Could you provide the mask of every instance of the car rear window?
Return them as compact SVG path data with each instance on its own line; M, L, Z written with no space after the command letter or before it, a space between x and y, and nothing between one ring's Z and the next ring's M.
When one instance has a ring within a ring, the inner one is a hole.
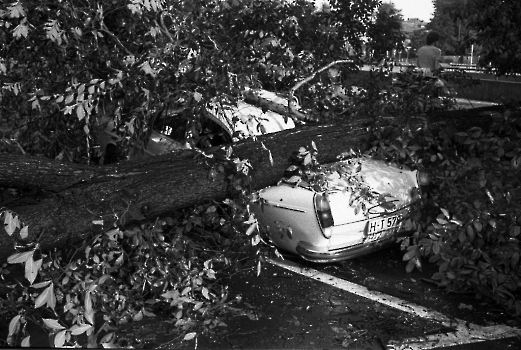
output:
M156 118L153 125L154 130L163 134L175 140L184 140L186 131L187 121L182 115L178 114L169 114L167 109Z

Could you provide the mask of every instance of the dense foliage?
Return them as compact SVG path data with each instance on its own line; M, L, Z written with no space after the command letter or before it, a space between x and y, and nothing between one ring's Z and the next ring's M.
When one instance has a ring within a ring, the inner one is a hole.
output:
M208 0L186 1L130 1L120 0L102 4L88 0L79 2L61 1L41 7L40 2L25 0L3 5L0 14L0 69L2 124L10 144L3 147L60 159L89 162L96 150L93 141L94 131L113 118L122 137L123 148L129 141L139 145L145 142L149 122L157 112L166 106L173 109L191 126L187 135L197 144L201 128L202 108L210 99L218 98L223 104L237 97L245 87L262 85L270 90L286 90L302 77L326 62L347 56L346 43L355 50L360 50L362 36L370 22L372 12L378 1L339 1L327 12L316 12L313 3L301 0L290 3L274 1L228 1Z
M246 87L262 86L272 90L286 90L321 65L335 58L346 58L348 46L356 52L361 50L361 37L370 23L377 0L333 1L329 11L317 12L312 3L305 1L285 2L261 0L196 0L178 1L144 0L102 2L92 1L56 1L51 4L24 0L0 5L0 99L2 135L1 152L38 154L55 159L86 163L103 161L96 146L96 133L110 120L116 124L122 150L146 142L151 119L159 112L173 109L187 125L187 142L199 144L202 132L203 110L207 102L233 103ZM97 233L79 246L43 253L35 241L21 246L2 268L6 298L2 300L1 315L10 319L6 345L28 345L43 333L49 333L50 345L63 346L128 346L124 339L118 339L117 332L125 323L158 313L175 320L174 326L187 341L219 325L217 315L226 303L227 294L221 283L215 283L219 270L231 264L247 244L258 247L259 239L253 219L247 215L248 187L248 160L235 159L231 148L226 159L209 170L230 172L231 183L245 196L185 210L155 222L129 227L124 218L140 219L131 209L132 195L123 194L122 200L129 204L129 212L119 213L117 225L107 232ZM8 234L25 239L28 227L13 211L1 207L0 213ZM326 115L333 102L322 104L318 114ZM302 102L312 104L317 99L312 90ZM316 92L325 94L324 84ZM26 279L17 279L20 272Z
M521 3L514 0L508 0L497 2L490 2L482 0L467 2L465 17L468 21L468 25L475 33L475 43L481 46L481 52L480 61L481 65L490 69L497 69L496 74L501 75L521 72L521 49L519 45L521 34L520 23Z
M221 322L218 316L224 306L230 302L226 288L219 280L222 270L231 264L244 244L238 235L229 234L230 225L219 225L220 220L233 221L220 215L216 204L196 207L155 222L122 228L117 227L94 236L81 247L72 247L45 253L36 248L17 253L8 259L8 264L23 264L24 270L3 267L2 273L9 298L1 300L3 315L10 315L9 333L5 344L9 346L39 344L49 335L49 345L58 347L69 346L110 347L136 345L117 336L121 327L130 322L138 321L145 317L166 317L173 320L173 326L188 340L193 338L197 332L209 332ZM25 276L25 283L9 275L9 271ZM202 227L211 228L212 232L206 232Z
M521 10L521 5L518 1L512 0L491 2L483 0L470 1L464 0L434 0L435 12L432 21L428 24L428 28L440 32L441 36L440 45L446 55L470 55L471 45L474 44L479 56L479 63L482 67L493 70L496 74L501 75L521 72L520 68L521 52L518 44L521 38L520 24L521 20L519 14Z
M458 130L448 125L432 126L419 132L413 132L409 129L396 135L393 141L384 145L380 144L376 152L386 158L391 157L400 161L414 162L416 166L430 174L433 183L427 192L428 197L413 226L416 230L413 239L402 242L402 247L408 250L403 259L408 262L407 270L412 270L416 266L420 268L423 257L439 266L439 272L432 277L449 291L475 291L479 296L492 298L512 312L519 314L521 310L519 287L521 276L519 235L521 231L521 208L517 200L520 188L521 140L521 126L518 111L492 114L490 124L465 130Z
M377 62L386 57L394 57L394 53L403 49L403 44L405 37L402 31L402 24L403 18L399 12L392 3L385 3L380 5L376 14L374 24L369 28L367 33L368 41L368 48L371 52L372 56Z
M465 51L470 50L470 44L471 34L467 19L464 14L465 0L450 1L444 0L436 0L434 3L435 11L431 22L427 24L427 29L437 31L440 35L440 39L438 45L442 50L445 55L452 55L463 56L469 53ZM423 40L422 45L426 42Z
M402 247L405 251L406 270L421 269L425 260L438 265L439 270L432 278L448 291L474 292L477 297L495 301L514 314L521 314L520 284L521 280L520 250L521 216L521 206L518 200L521 189L520 177L521 165L521 113L514 107L500 112L488 112L476 119L477 124L467 129L459 129L451 122L429 123L427 119L419 118L420 113L404 122L404 118L396 118L375 128L375 139L369 152L374 157L410 166L428 174L431 182L428 188L424 188L424 201L407 224L414 232L411 238L402 241Z
M296 1L292 3L262 0L198 0L176 1L143 0L102 2L90 1L56 1L49 5L27 0L0 6L0 121L2 141L0 151L39 154L53 158L87 163L96 160L95 133L108 119L116 122L123 146L146 143L150 120L160 110L175 109L188 126L187 141L196 144L202 136L203 107L209 101L232 103L247 85L285 91L321 66L347 56L346 40L355 53L361 51L361 38L371 24L371 17L378 0L332 1L329 11L317 12L309 2ZM187 341L220 325L218 315L228 302L226 289L217 281L221 271L231 264L247 241L257 254L260 240L256 218L248 214L247 204L256 195L249 192L249 160L235 158L230 147L226 159L214 162L212 170L226 172L242 196L217 203L209 203L172 214L155 222L128 227L121 219L110 231L97 233L80 247L69 247L61 251L41 252L36 241L21 247L2 268L6 298L1 300L1 316L10 318L7 345L30 344L29 335L39 327L51 335L51 345L129 346L116 333L124 323L159 314L172 318L175 326ZM426 125L425 115L451 107L451 100L436 95L434 84L409 71L392 84L388 70L372 71L369 84L357 92L332 88L331 83L342 83L354 65L319 77L300 92L301 103L321 118L342 118L363 114L375 119L371 155L428 171L433 179L424 213L420 211L410 224L415 233L412 239L403 241L408 272L426 257L441 267L435 279L451 290L471 289L496 300L519 314L517 291L519 264L519 209L517 200L520 156L519 127L513 114L497 115L489 129L454 130L444 125ZM0 209L7 233L24 238L27 229L22 219L7 208ZM23 266L24 281L13 278L12 268Z

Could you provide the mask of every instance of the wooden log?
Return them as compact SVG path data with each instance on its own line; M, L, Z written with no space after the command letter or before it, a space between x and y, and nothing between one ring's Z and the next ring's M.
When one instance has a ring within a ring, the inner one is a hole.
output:
M29 225L29 240L38 239L41 247L45 250L69 244L74 244L91 233L111 228L116 219L126 216L127 221L143 219L152 219L174 210L214 200L222 200L233 194L234 190L226 175L218 172L210 176L214 160L225 158L225 150L221 147L213 150L206 157L195 151L183 151L104 166L90 166L67 163L43 158L8 154L0 154L0 187L35 189L39 191L39 199L32 204L12 202L7 208L17 214L22 221ZM253 188L258 189L276 183L289 165L291 154L303 146L309 146L311 139L318 146L320 162L332 162L339 153L351 149L365 150L368 146L368 119L324 125L307 126L243 141L234 145L232 157L250 161ZM0 260L4 261L13 251L17 236L8 236L4 230L0 233Z

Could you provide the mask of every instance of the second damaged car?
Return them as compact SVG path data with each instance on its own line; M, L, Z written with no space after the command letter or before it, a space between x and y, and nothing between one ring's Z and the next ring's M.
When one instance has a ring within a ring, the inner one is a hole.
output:
M248 101L260 104L262 107L249 103L242 99L234 102L229 101L226 103L216 98L206 103L200 124L194 123L190 120L192 112L181 105L170 106L166 105L152 118L148 126L149 131L147 137L139 142L131 139L128 155L124 158L128 159L164 154L194 147L203 148L234 142L248 138L295 128L295 122L288 114L288 99L282 95L261 89L248 89L245 94ZM120 144L130 141L134 128L135 117L129 122L122 123L111 117L106 117L100 122L101 126L96 138L100 150L104 157L109 163L116 159ZM294 103L299 110L298 102Z
M420 199L420 182L428 181L415 170L404 169L367 157L354 158L320 166L319 173L314 175L314 184L302 177L291 177L275 186L265 188L259 191L258 199L251 205L251 209L258 221L262 235L277 247L285 251L296 254L307 260L317 262L331 262L349 259L375 251L393 243L401 232L406 231L405 223L410 213L412 204ZM316 182L317 176L320 182L318 186Z

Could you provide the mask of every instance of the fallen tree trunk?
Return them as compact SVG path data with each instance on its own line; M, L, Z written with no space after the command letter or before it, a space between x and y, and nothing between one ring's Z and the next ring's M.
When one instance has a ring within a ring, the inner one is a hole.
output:
M29 240L37 239L44 250L73 243L91 233L110 228L117 219L125 215L127 219L153 219L171 211L214 200L221 200L231 195L233 191L224 174L218 173L212 180L210 174L212 161L193 151L184 151L105 166L91 166L60 162L43 158L0 153L0 187L7 187L39 190L39 200L29 204L20 202L0 203L0 213L3 206L17 214L29 227ZM249 160L252 167L253 188L258 189L276 183L289 165L292 153L314 141L319 151L319 163L334 162L337 155L350 149L365 151L369 145L369 119L359 119L342 123L308 126L263 136L255 140L246 140L234 145L233 157ZM457 111L429 116L429 124L448 123L463 129L473 126L491 124L490 112L495 112L499 107L483 109L477 116L477 111ZM8 236L4 230L0 230L0 261L4 261L13 251L18 235ZM222 148L209 153L215 158L224 158L225 152ZM274 165L270 164L269 151Z
M44 250L75 243L85 235L112 227L115 220L125 215L130 219L153 219L170 211L213 200L223 200L233 191L224 174L216 173L214 177L209 176L212 158L205 158L192 150L119 163L108 166L90 166L59 162L43 158L5 154L0 154L0 186L5 187L38 189L41 197L34 204L19 206L14 202L7 208L17 214L29 227L29 240L37 239ZM368 145L367 119L352 122L329 125L308 126L260 137L256 140L248 140L234 145L233 158L248 159L252 167L253 187L257 189L276 183L289 165L291 154L302 146L308 146L312 139L318 147L320 162L332 162L339 153L353 149L365 150ZM13 251L17 236L9 237L3 229L0 233L0 260L4 261ZM214 158L224 157L225 152L222 148L212 152ZM270 164L270 152L274 165Z

